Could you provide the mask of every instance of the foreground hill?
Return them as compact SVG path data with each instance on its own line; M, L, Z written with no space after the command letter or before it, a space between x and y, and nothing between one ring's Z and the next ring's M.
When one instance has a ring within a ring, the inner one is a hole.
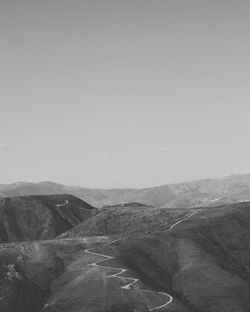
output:
M0 199L0 242L24 241L31 240L49 239L54 237L78 224L92 215L94 208L83 201L71 195L52 195L48 196L28 196Z
M1 294L0 311L45 312L126 312L130 311L189 312L248 312L250 308L250 202L206 208L188 209L161 209L133 204L119 207L109 207L85 221L57 239L31 243L7 244L0 249L0 288Z
M212 179L200 180L176 184L172 184L156 187L140 189L89 189L81 187L71 187L49 182L30 183L22 182L6 185L0 185L0 196L5 197L9 197L27 195L69 194L71 194L84 200L96 207L102 207L106 205L112 205L130 202L139 202L145 204L159 207L176 208L185 208L197 206L212 206L220 204L230 203L250 200L250 173L243 175L234 175L221 179Z

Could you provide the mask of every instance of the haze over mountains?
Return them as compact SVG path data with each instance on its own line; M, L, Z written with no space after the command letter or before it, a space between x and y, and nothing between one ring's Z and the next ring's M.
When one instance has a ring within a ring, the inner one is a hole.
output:
M66 186L61 184L50 182L40 182L36 183L20 182L9 184L4 184L0 185L0 195L3 197L10 197L28 195L70 194L80 198L85 201L94 206L100 208L106 205L112 205L133 202L137 202L157 207L172 208L176 208L181 207L185 208L197 206L211 206L227 203L250 200L250 174L241 174L228 176L220 179L209 179L199 180L176 184L170 184L156 187L152 187L140 189L93 189L76 186Z

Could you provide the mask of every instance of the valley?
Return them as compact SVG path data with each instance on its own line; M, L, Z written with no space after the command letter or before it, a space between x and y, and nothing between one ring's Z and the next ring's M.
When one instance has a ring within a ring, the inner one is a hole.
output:
M243 203L204 208L200 207L191 209L164 209L134 203L95 210L81 221L56 237L18 242L16 239L2 244L0 250L0 286L1 292L0 311L43 312L124 311L220 312L228 311L247 312L250 306L250 248L248 244L250 232L250 203ZM76 209L80 202L69 195L57 195L57 197L44 197L56 208ZM32 195L30 201L34 200Z

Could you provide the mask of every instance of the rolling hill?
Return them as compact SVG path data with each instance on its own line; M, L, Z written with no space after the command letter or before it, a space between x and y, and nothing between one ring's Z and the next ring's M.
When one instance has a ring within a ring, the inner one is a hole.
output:
M234 175L219 179L212 179L200 180L183 183L166 185L162 186L139 189L91 189L75 186L65 186L60 184L49 182L30 183L22 182L6 185L0 185L0 195L3 197L10 197L28 195L70 194L80 198L94 206L99 208L108 205L112 205L133 202L139 202L144 204L158 207L173 208L188 208L196 206L211 206L228 203L250 200L250 173L243 175Z
M38 195L34 196L25 196L0 199L0 242L5 242L24 241L46 239L54 238L61 233L66 231L91 216L95 210L94 208L85 202L71 195L49 195L47 196Z
M248 312L250 308L250 202L245 203L188 209L164 209L141 205L136 203L105 208L54 239L35 242L14 243L2 245L0 249L0 287L1 293L0 310L4 312L14 311L31 312L125 312L129 311L190 312Z

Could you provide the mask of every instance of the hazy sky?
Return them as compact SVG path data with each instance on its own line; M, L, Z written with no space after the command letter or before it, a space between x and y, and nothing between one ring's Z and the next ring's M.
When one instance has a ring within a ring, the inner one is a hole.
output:
M238 0L171 0L130 0L99 0L29 0L0 0L0 110L1 114L0 131L0 183L8 183L20 180L36 181L45 180L89 187L144 187L201 178L222 176L234 173L250 173L250 2Z

